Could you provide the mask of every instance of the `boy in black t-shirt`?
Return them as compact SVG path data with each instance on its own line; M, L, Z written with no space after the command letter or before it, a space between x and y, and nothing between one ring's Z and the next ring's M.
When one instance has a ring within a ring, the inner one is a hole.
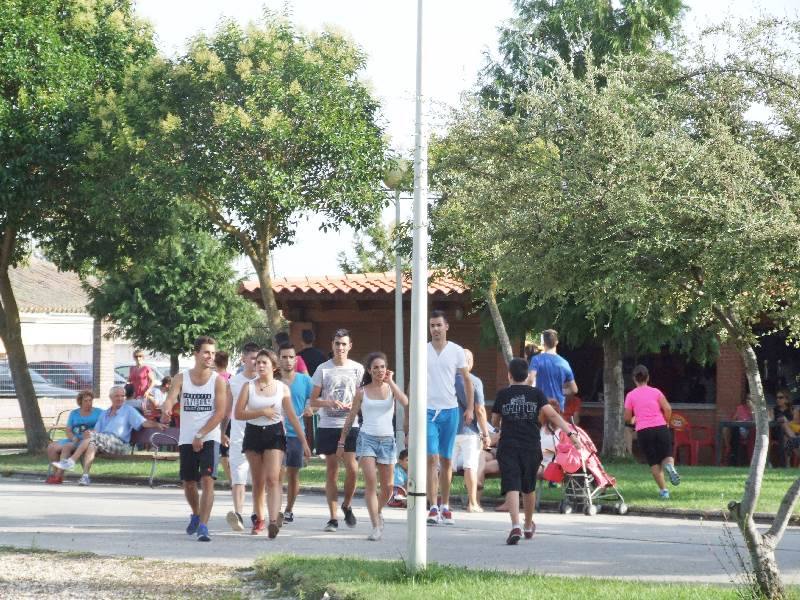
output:
M569 435L576 447L581 448L576 433L570 430L568 425L548 402L546 397L541 391L526 384L528 373L527 363L523 359L513 358L508 367L509 387L498 392L493 408L492 425L500 430L500 438L498 443L497 458L501 476L501 492L505 497L512 523L512 529L506 541L508 545L516 545L524 533L525 539L532 539L535 529L532 518L535 501L536 476L542 459L540 436L540 414L552 424ZM523 531L519 521L519 497L520 491L523 495L525 526Z

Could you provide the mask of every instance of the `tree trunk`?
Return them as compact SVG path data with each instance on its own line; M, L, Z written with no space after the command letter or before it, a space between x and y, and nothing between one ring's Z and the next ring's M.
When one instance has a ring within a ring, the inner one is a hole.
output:
M497 278L493 275L491 279L489 287L486 292L485 296L501 348L504 357L507 365L508 365L514 356L510 341L496 300L497 282Z
M179 370L179 354L170 354L170 374L173 376L177 374Z
M781 512L777 515L770 530L762 536L755 524L753 517L760 494L769 449L769 420L756 355L751 345L747 344L741 348L740 352L743 359L750 390L750 399L756 426L756 439L749 474L741 502L729 504L731 517L735 520L742 534L751 559L753 570L759 590L766 597L772 599L781 599L786 597L774 551L782 536L785 526L780 528ZM800 485L796 481L784 500L784 505L793 492L794 499L791 503L792 507L796 501ZM728 315L728 320L731 324L733 319ZM788 514L783 516L788 522Z
M263 256L257 257L251 257L251 261L258 276L262 301L267 317L267 321L270 327L270 335L273 336L284 328L284 321L279 311L272 286L272 275L270 269L269 252Z
M42 418L38 402L27 365L27 360L22 340L21 326L18 308L9 277L7 257L4 256L3 267L0 271L0 300L2 304L0 311L0 335L5 346L10 370L20 408L27 439L27 448L29 452L42 452L46 447L49 440Z
M624 386L622 370L622 354L618 345L606 337L603 341L603 376L604 414L602 455L606 458L616 458L626 456L624 429Z

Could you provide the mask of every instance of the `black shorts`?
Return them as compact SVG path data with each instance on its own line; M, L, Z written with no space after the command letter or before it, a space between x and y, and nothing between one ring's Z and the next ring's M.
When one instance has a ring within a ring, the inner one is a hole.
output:
M260 454L268 450L279 450L285 452L286 446L286 440L282 422L264 426L254 425L248 422L245 427L243 443L242 444L242 452L252 451Z
M230 449L228 445L220 444L220 457L228 457ZM231 423L229 419L226 429L224 433L225 436L230 437L231 427Z
M542 460L541 449L500 446L497 451L497 459L501 477L501 495L515 491L528 494L535 491L538 470Z
M200 481L201 477L207 476L216 479L217 466L219 459L219 450L220 444L215 441L204 441L201 451L195 452L191 444L183 444L179 445L180 466L179 471L181 481Z
M673 456L672 445L672 437L667 425L657 427L645 428L637 431L637 437L638 445L644 454L649 466L661 464L664 459Z
M342 428L318 428L316 432L316 448L318 454L329 455L335 455L337 451ZM356 452L356 442L359 432L359 428L352 426L345 441L345 452Z

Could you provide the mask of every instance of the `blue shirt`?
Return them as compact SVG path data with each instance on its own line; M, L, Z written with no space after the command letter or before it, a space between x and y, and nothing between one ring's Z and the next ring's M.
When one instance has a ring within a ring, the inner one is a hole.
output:
M408 480L408 475L406 471L399 465L401 464L396 463L394 469L394 486L405 488Z
M553 398L557 400L562 412L566 401L562 389L564 384L574 381L574 374L568 362L562 357L557 354L542 352L532 357L530 363L529 370L536 371L536 377L535 386L542 391L547 398Z
M139 430L145 421L145 419L136 409L129 405L122 405L112 418L110 408L102 412L95 426L95 431L102 433L112 434L129 444L132 430Z
M89 415L81 415L79 408L70 412L66 426L78 440L82 440L84 431L94 428L103 410L95 406Z
M302 423L302 414L306 407L310 398L313 388L312 378L307 375L302 373L296 373L290 388L292 402L295 413ZM286 437L298 437L288 418L284 418L285 430Z
M467 404L466 393L463 378L460 372L457 372L455 382L455 390L458 403L459 413L459 428L456 434L461 435L465 434L476 435L480 433L478 427L476 417L468 427L464 423L464 415ZM471 373L469 375L472 382L474 393L474 407L481 405L485 405L484 390L482 381L477 377Z

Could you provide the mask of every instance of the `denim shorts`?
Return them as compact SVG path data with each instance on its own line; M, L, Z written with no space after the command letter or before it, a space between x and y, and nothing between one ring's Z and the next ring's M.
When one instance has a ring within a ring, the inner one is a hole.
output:
M377 463L390 465L396 463L396 444L394 436L374 436L363 432L359 432L356 444L356 458L369 457L374 457Z

